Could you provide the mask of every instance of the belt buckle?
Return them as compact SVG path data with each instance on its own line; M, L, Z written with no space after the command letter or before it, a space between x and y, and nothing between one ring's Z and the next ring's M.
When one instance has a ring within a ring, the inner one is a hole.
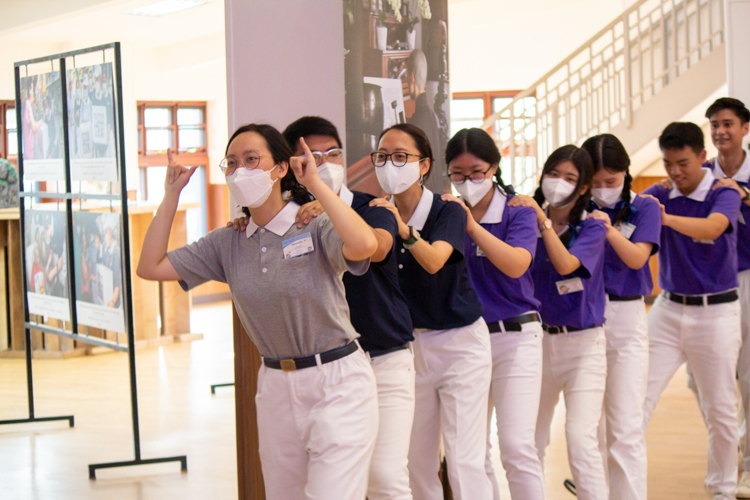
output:
M296 371L297 369L296 364L294 359L282 359L284 360L280 360L280 364L281 368L282 371L287 372Z

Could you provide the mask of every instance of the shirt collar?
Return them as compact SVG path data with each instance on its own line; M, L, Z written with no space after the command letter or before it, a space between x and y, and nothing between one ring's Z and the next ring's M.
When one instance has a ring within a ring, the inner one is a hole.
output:
M733 180L744 183L750 182L750 154L746 151L743 163L737 173L732 178ZM713 175L717 178L726 178L727 176L724 172L718 161L718 156L714 159L713 166Z
M502 222L502 217L506 203L507 195L499 189L493 186L495 192L486 212L480 221L480 223L489 224L496 224Z
M353 194L346 186L342 184L342 185L339 192L339 196L342 201L344 201L350 208L352 205L354 195Z
M295 222L296 216L301 206L291 200L286 205L274 218L265 225L265 228L279 236L283 236ZM249 238L255 233L259 226L250 217L246 229L246 237Z
M424 186L423 191L419 202L407 225L411 226L420 231L422 230L431 210L434 196L432 192Z
M701 202L703 202L711 188L712 185L715 178L711 170L707 168L702 168L704 174L702 179L698 186L686 197ZM669 199L673 199L682 196L684 196L675 185L670 192Z

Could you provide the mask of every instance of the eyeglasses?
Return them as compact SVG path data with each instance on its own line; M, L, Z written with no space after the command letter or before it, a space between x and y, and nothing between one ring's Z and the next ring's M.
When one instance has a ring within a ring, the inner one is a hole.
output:
M333 148L326 151L311 151L312 155L316 162L318 166L325 162L326 160L330 160L336 163L342 162L343 154L343 148Z
M481 171L476 171L467 176L459 172L450 172L449 175L451 182L458 185L463 184L466 180L470 180L474 183L480 183L484 180L486 175L492 168L492 165L488 169L483 172Z
M373 165L377 167L383 167L388 158L391 158L393 165L397 167L401 167L405 165L408 161L408 157L413 156L420 157L420 161L424 159L419 156L421 155L399 152L388 154L379 152L375 152L370 155Z
M239 159L233 156L227 156L219 163L219 167L226 176L231 175L239 166L249 169L254 169L258 167L260 162L260 159L264 157L269 157L269 155L261 155L255 152L248 152Z

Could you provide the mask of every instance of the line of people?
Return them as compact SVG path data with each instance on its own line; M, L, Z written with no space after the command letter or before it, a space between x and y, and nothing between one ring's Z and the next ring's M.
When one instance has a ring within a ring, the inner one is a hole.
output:
M240 320L263 357L256 396L261 462L268 499L443 499L438 472L443 454L454 499L499 499L489 443L491 415L496 412L500 455L513 499L545 499L543 466L553 413L562 392L566 405L565 429L573 486L581 499L646 499L647 475L645 429L661 393L679 364L689 361L709 431L708 489L718 499L734 498L737 481L737 435L735 371L741 342L737 274L738 235L748 241L739 204L749 202L750 161L742 149L750 114L741 102L727 98L716 101L707 114L719 155L711 169L703 167L706 155L701 128L689 123L671 123L658 139L672 186L653 186L640 196L631 191L630 159L620 141L608 134L592 137L581 146L563 145L547 158L534 196L518 195L500 179L500 153L491 137L481 129L462 129L449 141L444 156L452 184L461 197L431 192L422 185L430 173L434 155L424 131L404 123L382 131L372 162L385 199L347 189L342 146L336 127L321 117L302 117L280 132L268 125L241 126L230 138L221 166L231 195L247 215L191 244L167 253L169 235L180 193L195 170L169 163L162 202L147 233L137 271L145 279L178 281L187 290L209 280L228 282ZM644 298L653 290L648 258L659 251L662 294L647 317Z

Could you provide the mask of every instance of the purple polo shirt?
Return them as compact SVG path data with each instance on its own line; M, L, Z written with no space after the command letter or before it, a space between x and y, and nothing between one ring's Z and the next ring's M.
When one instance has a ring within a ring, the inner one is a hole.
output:
M653 289L653 281L648 260L640 269L634 270L626 265L607 240L605 247L604 281L606 294L625 296L650 295ZM644 242L653 244L652 255L658 252L660 239L661 225L661 210L659 206L654 200L631 193L631 205L638 211L629 217L626 223L635 227L628 239L633 243ZM613 222L618 212L613 208L603 207L601 210L609 215Z
M661 288L667 291L687 295L696 295L717 293L738 287L737 270L737 222L740 206L740 197L736 190L729 188L711 189L716 180L709 169L703 168L704 176L698 187L686 197L675 188L668 190L658 185L651 186L643 193L654 195L665 207L666 213L684 217L706 218L712 213L721 213L731 221L727 231L712 242L699 242L668 227L662 228L659 261L659 283Z
M593 219L586 219L577 227L578 234L574 241L568 245L569 252L580 260L581 265L574 273L564 276L559 274L550 261L547 252L546 246L540 236L531 270L536 296L541 302L541 315L544 324L555 326L568 326L578 328L590 328L604 324L605 296L603 274L606 233L604 222ZM581 278L584 290L561 295L558 291L556 282L573 278Z
M540 303L534 296L534 286L529 269L520 278L514 279L509 277L497 268L481 251L471 238L466 234L465 241L465 256L468 266L470 280L483 306L483 318L489 323L508 319L532 311L539 311ZM507 201L512 198L499 189L496 189L487 211L481 220L480 225L494 236L510 246L528 250L532 258L536 252L538 233L535 211L528 207L507 207Z
M737 249L738 267L739 271L750 269L750 225L750 207L742 201L740 213L742 215L738 218L737 233L737 240L738 244ZM739 171L731 178L741 185L747 187L750 182L750 155L745 151L745 157ZM712 169L713 175L717 178L723 178L727 177L718 162L718 157L712 162L707 162L704 166Z

